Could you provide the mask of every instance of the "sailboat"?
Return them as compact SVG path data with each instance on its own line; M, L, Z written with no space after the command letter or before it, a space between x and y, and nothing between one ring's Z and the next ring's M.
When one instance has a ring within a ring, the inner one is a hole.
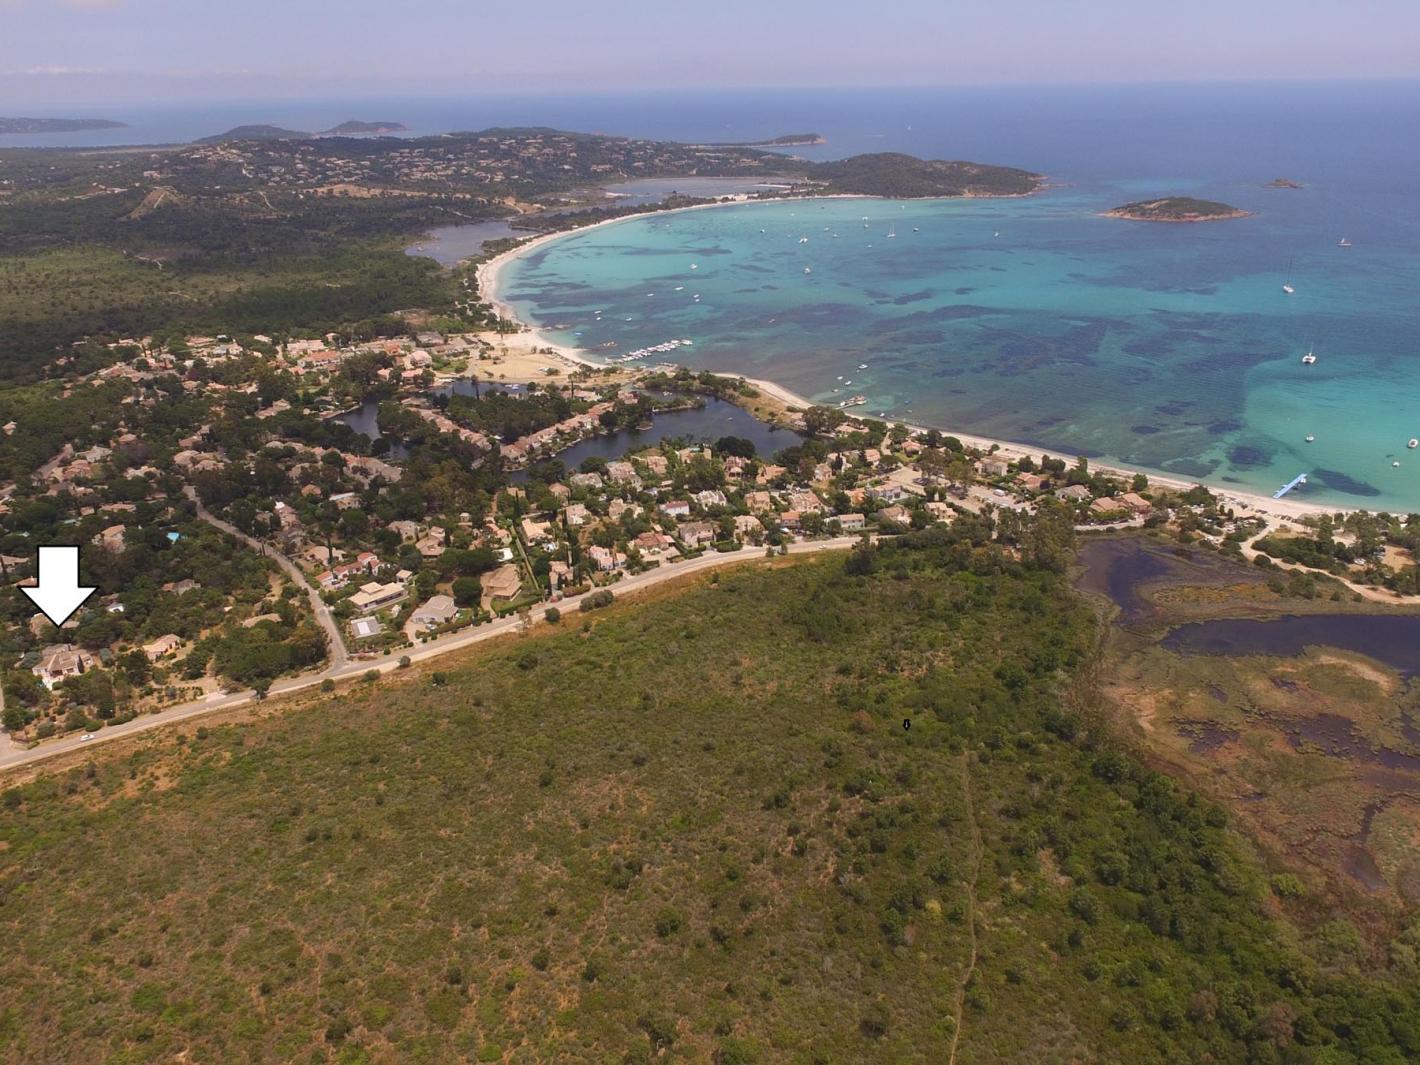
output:
M1307 365L1311 365L1317 363L1317 356L1315 355L1313 350L1309 350L1301 359L1302 364Z
M1346 248L1353 247L1352 242L1350 242L1348 238L1343 236L1338 243L1338 247Z
M1292 259L1289 259L1287 278L1282 286L1283 292L1289 296L1295 293L1295 287L1290 283L1290 277L1292 270Z

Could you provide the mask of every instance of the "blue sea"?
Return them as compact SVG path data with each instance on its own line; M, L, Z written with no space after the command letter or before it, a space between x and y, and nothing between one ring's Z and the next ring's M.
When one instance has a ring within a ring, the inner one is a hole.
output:
M1420 81L1363 83L1231 84L782 91L339 100L80 110L130 122L127 131L0 139L0 145L172 143L255 121L318 130L350 118L400 120L416 134L505 125L533 125L683 140L751 140L804 130L823 133L828 144L796 152L820 159L881 150L1013 165L1048 174L1051 190L1032 199L892 203L848 200L750 205L632 220L547 244L505 270L502 297L564 342L611 354L682 336L695 340L676 361L773 379L825 403L862 393L870 402L859 408L1267 493L1306 471L1302 498L1345 506L1420 512L1420 452L1405 447L1420 422ZM1129 200L1175 194L1219 199L1255 212L1245 220L1196 225L1143 224L1104 219L1099 213ZM1300 191L1263 188L1278 175L1304 183Z
M855 98L817 118L797 111L773 128L819 130L830 138L820 155L889 149L1023 166L1049 175L1051 190L1029 199L888 202L856 199L754 204L634 219L556 240L512 264L502 275L502 298L561 341L608 356L679 337L695 341L675 361L772 379L825 404L862 394L869 402L857 410L988 435L1265 494L1306 472L1299 498L1341 506L1420 512L1420 453L1405 446L1420 430L1420 144L1406 132L1420 127L1420 85L1137 87L1129 89L965 90ZM1191 225L1133 223L1100 216L1126 201L1175 194L1221 200L1254 212L1250 219ZM1278 175L1304 183L1301 190L1264 188Z

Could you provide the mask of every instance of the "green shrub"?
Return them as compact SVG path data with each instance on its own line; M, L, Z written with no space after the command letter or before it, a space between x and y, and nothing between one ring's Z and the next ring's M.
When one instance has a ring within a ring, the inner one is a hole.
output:
M748 1041L732 1037L722 1039L713 1056L713 1065L754 1065L761 1060L758 1048Z
M889 1029L891 1016L888 1007L880 1002L873 1002L866 1008L860 1020L860 1029L867 1038L879 1039L886 1035Z
M581 600L579 606L581 612L589 612L609 606L613 603L615 597L613 592L608 589L601 589L586 595Z
M1274 894L1283 899L1294 899L1303 896L1306 891L1305 885L1299 877L1290 873L1275 874L1271 879L1271 887Z

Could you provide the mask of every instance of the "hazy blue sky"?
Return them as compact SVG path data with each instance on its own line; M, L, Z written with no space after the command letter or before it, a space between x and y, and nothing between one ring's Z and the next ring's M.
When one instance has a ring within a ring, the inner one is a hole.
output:
M670 0L342 0L0 0L0 103L50 102L367 92L374 94L736 86L890 85L1038 81L1116 81L1250 78L1283 79L1420 76L1420 0L877 0L702 0L693 4Z

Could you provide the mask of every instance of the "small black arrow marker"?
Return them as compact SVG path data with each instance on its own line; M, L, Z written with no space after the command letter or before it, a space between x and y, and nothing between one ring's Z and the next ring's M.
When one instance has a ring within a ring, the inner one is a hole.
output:
M61 627L97 589L79 586L80 547L76 546L41 546L38 550L38 582L36 586L20 588L56 627Z

